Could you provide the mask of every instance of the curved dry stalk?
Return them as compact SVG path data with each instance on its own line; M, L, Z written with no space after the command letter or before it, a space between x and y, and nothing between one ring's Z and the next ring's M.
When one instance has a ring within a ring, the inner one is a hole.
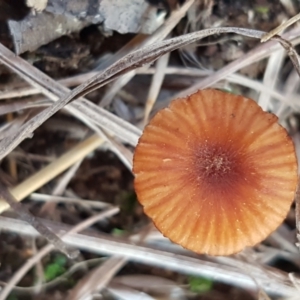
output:
M14 86L12 90L5 91L0 92L0 100L5 100L13 98L18 98L31 96L41 94L41 90L35 87L27 86L28 87L14 88ZM57 80L57 82L66 87L70 87L79 85L83 82L91 78L100 72L98 71L90 71L85 73L67 77L62 79Z
M0 294L0 300L5 300L12 290L29 270L40 260L46 255L54 248L52 244L48 244L41 249L36 255L31 258L22 266L20 268L13 276L9 281ZM107 209L107 210L91 217L78 224L71 229L67 232L61 235L61 237L65 237L69 234L79 232L89 227L95 223L105 218L107 218L118 213L120 208L116 207Z
M280 49L280 45L270 40L268 43L261 44L257 46L253 49L239 58L231 62L222 68L212 74L207 76L203 79L194 84L188 88L183 90L180 92L173 95L173 98L180 98L193 93L195 90L204 89L216 83L244 67L249 65L252 63L267 57L273 52ZM286 33L284 36L287 39L294 39L299 36L300 28L296 28ZM157 109L169 103L170 99L165 100L167 101L163 101Z
M48 288L52 288L58 284L62 282L63 282L67 281L66 277L67 278L79 270L82 270L83 268L94 267L98 265L98 263L102 263L105 259L106 258L93 258L95 259L90 259L78 262L75 262L66 272L61 275L50 281L41 283L40 288L40 292L41 292ZM11 291L12 292L14 291L22 293L29 293L31 294L35 292L35 286L33 286L23 287L15 285ZM7 285L7 283L3 281L0 280L0 284L1 288ZM35 256L38 253L34 253ZM39 264L39 261L35 262ZM1 297L1 292L0 295Z
M85 99L79 99L75 103L71 103L64 108L90 128L97 133L99 132L99 127L105 128L124 141L130 144L135 145L140 134L140 131L133 125L123 120L117 116L104 109L102 109L98 106L94 104L91 106L89 101ZM29 63L20 57L16 56L13 52L8 49L1 44L0 45L0 61L30 84L35 87L47 97L55 102L69 93L70 90L37 69Z
M296 15L280 25L274 29L269 32L264 34L261 39L261 42L265 42L269 40L274 37L282 31L284 30L296 22L300 20L300 13Z
M263 285L265 292L275 295L291 296L298 293L290 281L286 272L279 272L275 269L270 267L262 271L261 269L246 262L240 266L238 265L230 266L223 264L204 260L202 257L192 257L188 255L178 254L152 248L146 246L134 245L130 242L107 236L103 234L73 234L63 237L63 241L75 247L94 253L102 255L112 255L123 256L132 261L168 269L184 274L206 277L221 282L247 289L256 290L257 286L249 276L245 270L245 264L261 287ZM22 221L3 217L0 217L0 228L11 231L33 236L38 236L38 233L29 225ZM59 230L62 226L48 221L46 225L55 230ZM69 228L64 225L63 227Z
M294 91L289 92L290 97L286 97L286 95L279 92L269 87L264 85L259 81L252 79L238 73L233 73L226 76L226 80L231 83L233 83L253 89L260 93L264 93L282 102L283 104L291 106L294 110L300 110L300 105L298 109L297 109L296 105L298 101L298 97L293 97ZM199 77L200 79L213 73L212 71L205 71L195 68L170 67L167 67L165 71L165 75L175 74L184 76L195 77ZM148 69L141 69L136 73L141 74L149 74L154 75L156 68L150 68ZM295 83L298 88L298 83L299 79L298 74ZM286 88L290 86L290 84L286 84Z
M167 53L211 35L225 33L234 33L245 36L260 39L264 32L255 30L232 27L222 27L218 28L207 29L159 42L135 51L127 55L109 67L101 73L79 86L62 98L31 119L20 128L19 132L7 138L3 139L0 143L0 159L2 159L24 140L26 138L31 136L32 132L38 128L45 121L71 101L87 94L105 85L125 73L135 69L140 66L151 63L163 55ZM7 58L2 56L0 52L0 59L8 65ZM90 103L91 108L93 106L99 110L99 107ZM137 142L137 138L134 142L134 144Z
M0 183L0 194L1 198L7 202L10 206L19 216L23 220L30 224L58 250L62 252L72 259L76 258L79 254L79 251L69 247L53 232L45 226L34 216L20 203L19 203L2 183Z
M51 193L54 196L62 196L65 191L71 180L79 168L83 160L83 158L79 160L76 163L68 169L58 181L53 189ZM39 215L43 216L48 213L53 214L57 206L57 203L53 202L47 202L40 208Z
M296 70L300 78L300 63L298 54L291 43L291 42L288 41L280 37L276 37L276 35L273 39L278 41L281 45L286 51L292 62L294 67Z
M132 39L129 43L122 48L119 52L123 52L123 56L129 52L128 49L131 48L131 51L135 50L138 48L144 47L152 44L155 42L165 39L168 35L175 27L183 17L184 17L195 1L193 0L188 0L180 7L176 10L172 11L170 17L165 21L163 25L156 30L151 36L147 37L141 36L143 35L138 35ZM110 104L114 97L122 87L126 85L135 75L137 70L133 70L133 71L126 74L117 79L108 89L103 97L99 103L100 107L104 107ZM119 54L117 52L117 58Z
M103 263L98 267L95 268L79 281L76 285L70 292L66 300L81 299L89 299L93 293L97 292L99 293L102 289L106 287L107 285L116 274L126 263L126 258L117 256L114 256L109 258Z

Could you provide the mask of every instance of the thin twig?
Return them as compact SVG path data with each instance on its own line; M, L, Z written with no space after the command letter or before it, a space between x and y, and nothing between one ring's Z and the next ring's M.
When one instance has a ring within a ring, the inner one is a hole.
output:
M112 255L123 256L130 260L172 270L180 273L211 278L216 281L222 282L244 288L249 289L256 289L256 285L243 269L235 266L228 266L207 261L200 257L194 258L185 255L170 253L166 251L154 249L149 247L136 245L128 242L101 234L69 234L62 239L67 243L85 250L91 252L103 255ZM265 291L271 294L290 296L295 294L296 290L289 282L288 274L284 272L279 272L275 269L270 268L263 272L258 268L249 264L247 266L251 271L260 285L264 287ZM38 234L31 226L19 220L0 217L0 228L22 234L38 236ZM47 226L59 231L59 227L52 222L47 222ZM266 275L270 272L270 276ZM1 296L0 300L4 300Z
M104 141L97 136L98 135L94 135L79 143L73 148L51 163L16 186L9 190L16 199L16 200L20 201L61 173L93 151L101 145ZM0 198L0 214L9 207L5 201Z
M172 97L176 98L180 98L193 93L197 90L206 88L218 82L223 79L227 79L227 76L241 69L242 68L260 60L269 56L273 52L280 49L280 45L272 41L268 41L267 43L261 44L257 46L239 58L229 63L225 66L212 74L207 76L203 79L194 84L188 88L183 90ZM296 28L286 33L284 36L285 39L294 39L299 36L300 28ZM169 103L170 99L165 100L167 101L161 101L160 106L157 106L156 109L166 105L166 103Z
M81 199L57 196L36 193L32 193L29 198L34 201L49 202L53 202L70 203L80 205L84 207L89 207L97 209L101 209L111 207L111 204L97 200L93 200Z
M66 188L83 161L83 159L81 159L68 169L58 181L55 186L52 192L53 197L54 196L61 196L65 192ZM52 214L53 214L57 206L57 202L46 202L41 208L39 212L39 216L47 215Z
M279 41L282 46L286 51L290 58L299 76L300 76L300 64L299 57L297 53L292 44L288 41L278 36L276 36L272 39Z
M154 74L148 94L147 100L145 105L144 120L144 124L145 126L148 122L150 113L156 101L164 79L165 77L165 71L167 67L169 60L169 53L168 53L158 59L156 63L156 71Z
M296 22L300 20L300 13L296 15L280 25L274 29L269 32L264 34L261 39L261 42L265 42L271 39L272 38L276 35L277 35L282 31Z
M180 7L176 10L172 12L169 18L164 22L162 26L157 29L151 36L144 38L140 38L139 39L140 35L134 38L123 48L127 50L127 54L129 48L132 51L138 48L144 47L152 44L155 42L164 40L174 28L178 23L186 14L194 2L194 0L188 0ZM119 90L129 82L136 74L136 70L133 70L117 79L109 88L99 104L102 108L103 107L107 106L112 100Z
M41 249L35 256L30 259L14 274L0 294L0 300L5 300L12 290L29 270L39 261L46 255L54 248L52 244L48 244ZM78 224L67 232L61 235L61 237L67 236L68 234L73 233L79 232L89 227L93 224L103 219L111 216L119 212L119 208L114 207L91 217Z
M122 75L143 65L148 64L154 61L165 54L187 45L205 37L216 34L227 33L234 33L253 38L260 38L264 32L255 30L232 27L222 27L218 28L207 29L159 42L137 50L127 55L115 63L98 75L77 87L64 97L47 108L23 125L17 133L0 141L0 159L4 158L9 153L25 139L31 136L32 132L35 130L49 118L72 100L82 97L91 92L103 86ZM90 102L89 105L97 111L100 108ZM1 51L0 53L0 59L7 61L7 57L1 57ZM134 146L137 142L138 138L133 141Z
M286 53L284 49L280 49L270 55L264 74L262 84L267 87L271 90L276 90L276 85L278 78L278 74L281 70L283 61L286 56ZM271 96L269 93L261 92L257 101L260 107L264 110L272 109L271 104Z
M78 283L69 293L67 300L80 299L89 299L93 293L99 292L108 285L108 284L115 275L126 263L126 258L118 256L114 256L109 258L102 264L98 267L94 268L90 273L78 282Z
M27 208L17 201L8 190L1 182L0 184L0 197L7 202L10 206L19 216L23 220L27 222L33 226L36 230L60 251L67 255L69 258L74 259L79 255L79 251L69 247L53 232L45 226L35 217L27 210Z
M64 108L98 134L99 126L105 128L129 144L135 145L141 132L134 126L106 110L102 109L96 105L85 99L80 99ZM37 69L28 62L17 56L11 51L1 44L0 45L0 61L30 84L40 90L43 94L54 102L68 94L70 90Z

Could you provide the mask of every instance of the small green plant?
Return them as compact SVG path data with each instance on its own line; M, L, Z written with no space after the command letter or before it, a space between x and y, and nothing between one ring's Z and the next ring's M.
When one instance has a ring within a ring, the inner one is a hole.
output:
M8 300L18 300L19 298L13 293L9 295L7 299Z
M122 210L128 214L133 214L137 204L137 199L135 193L129 192L125 192L121 194L122 202Z
M257 13L262 14L264 15L269 13L269 7L265 6L255 6L254 9Z
M211 290L213 286L213 281L210 280L205 278L199 277L190 276L188 279L189 287L192 292L197 293L201 293L206 292Z
M66 272L66 268L65 267L67 262L67 258L63 255L59 254L54 258L53 262L47 265L45 269L44 275L45 279L47 282L52 280L56 278Z
M122 236L126 235L126 231L122 229L116 228L115 227L112 231L112 235L118 237L122 237Z

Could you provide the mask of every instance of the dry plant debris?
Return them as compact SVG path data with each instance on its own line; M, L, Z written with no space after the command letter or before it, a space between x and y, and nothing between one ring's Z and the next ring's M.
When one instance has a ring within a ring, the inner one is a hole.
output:
M14 1L0 0L0 88L0 107L2 124L0 138L2 164L0 171L1 181L19 201L30 195L20 206L30 210L40 222L59 236L67 245L81 250L80 256L72 261L56 251L27 222L17 219L15 212L7 210L7 203L1 199L0 277L2 289L0 299L66 299L74 296L134 299L218 299L299 299L299 280L297 276L300 266L299 251L296 246L296 229L299 225L299 198L280 227L260 244L245 250L240 254L227 257L200 256L171 243L152 227L137 202L133 190L132 164L133 150L147 121L152 119L155 112L168 105L171 99L185 96L208 87L220 88L255 99L262 108L278 116L280 124L287 128L295 143L297 156L300 152L299 141L299 66L298 58L299 28L295 27L265 43L260 43L262 36L299 11L298 3L289 1L251 1L177 1L131 1L154 12L151 26L162 25L150 35L122 35L102 30L106 25L97 20L99 3L122 3L118 1L63 1L49 0L45 12L36 14L37 18L45 13L58 14L63 10L71 18L75 17L84 29L57 40L34 52L17 56L11 51L13 44L7 33L7 26L1 20L22 20L28 13L28 9L11 5ZM128 23L118 17L113 28L124 28ZM80 16L93 2L98 8ZM157 292L158 281L162 284Z

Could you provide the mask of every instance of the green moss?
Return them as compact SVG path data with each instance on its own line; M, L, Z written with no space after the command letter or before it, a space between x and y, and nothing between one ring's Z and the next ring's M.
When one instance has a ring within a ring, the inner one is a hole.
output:
M121 196L121 209L128 214L133 214L137 204L137 199L135 193L131 192L123 192Z
M127 231L123 230L124 229L114 228L112 231L112 235L117 237L121 237L127 234Z
M66 272L66 268L65 267L67 262L67 258L63 255L59 254L54 259L52 263L48 264L45 268L44 277L47 282L52 280L56 278Z
M256 13L263 14L268 14L269 12L269 7L265 6L255 6L254 9Z
M190 276L188 279L189 287L192 292L197 293L201 293L206 292L211 290L213 285L213 281L205 278L199 277Z
M19 298L13 293L12 293L8 296L7 300L18 300Z

